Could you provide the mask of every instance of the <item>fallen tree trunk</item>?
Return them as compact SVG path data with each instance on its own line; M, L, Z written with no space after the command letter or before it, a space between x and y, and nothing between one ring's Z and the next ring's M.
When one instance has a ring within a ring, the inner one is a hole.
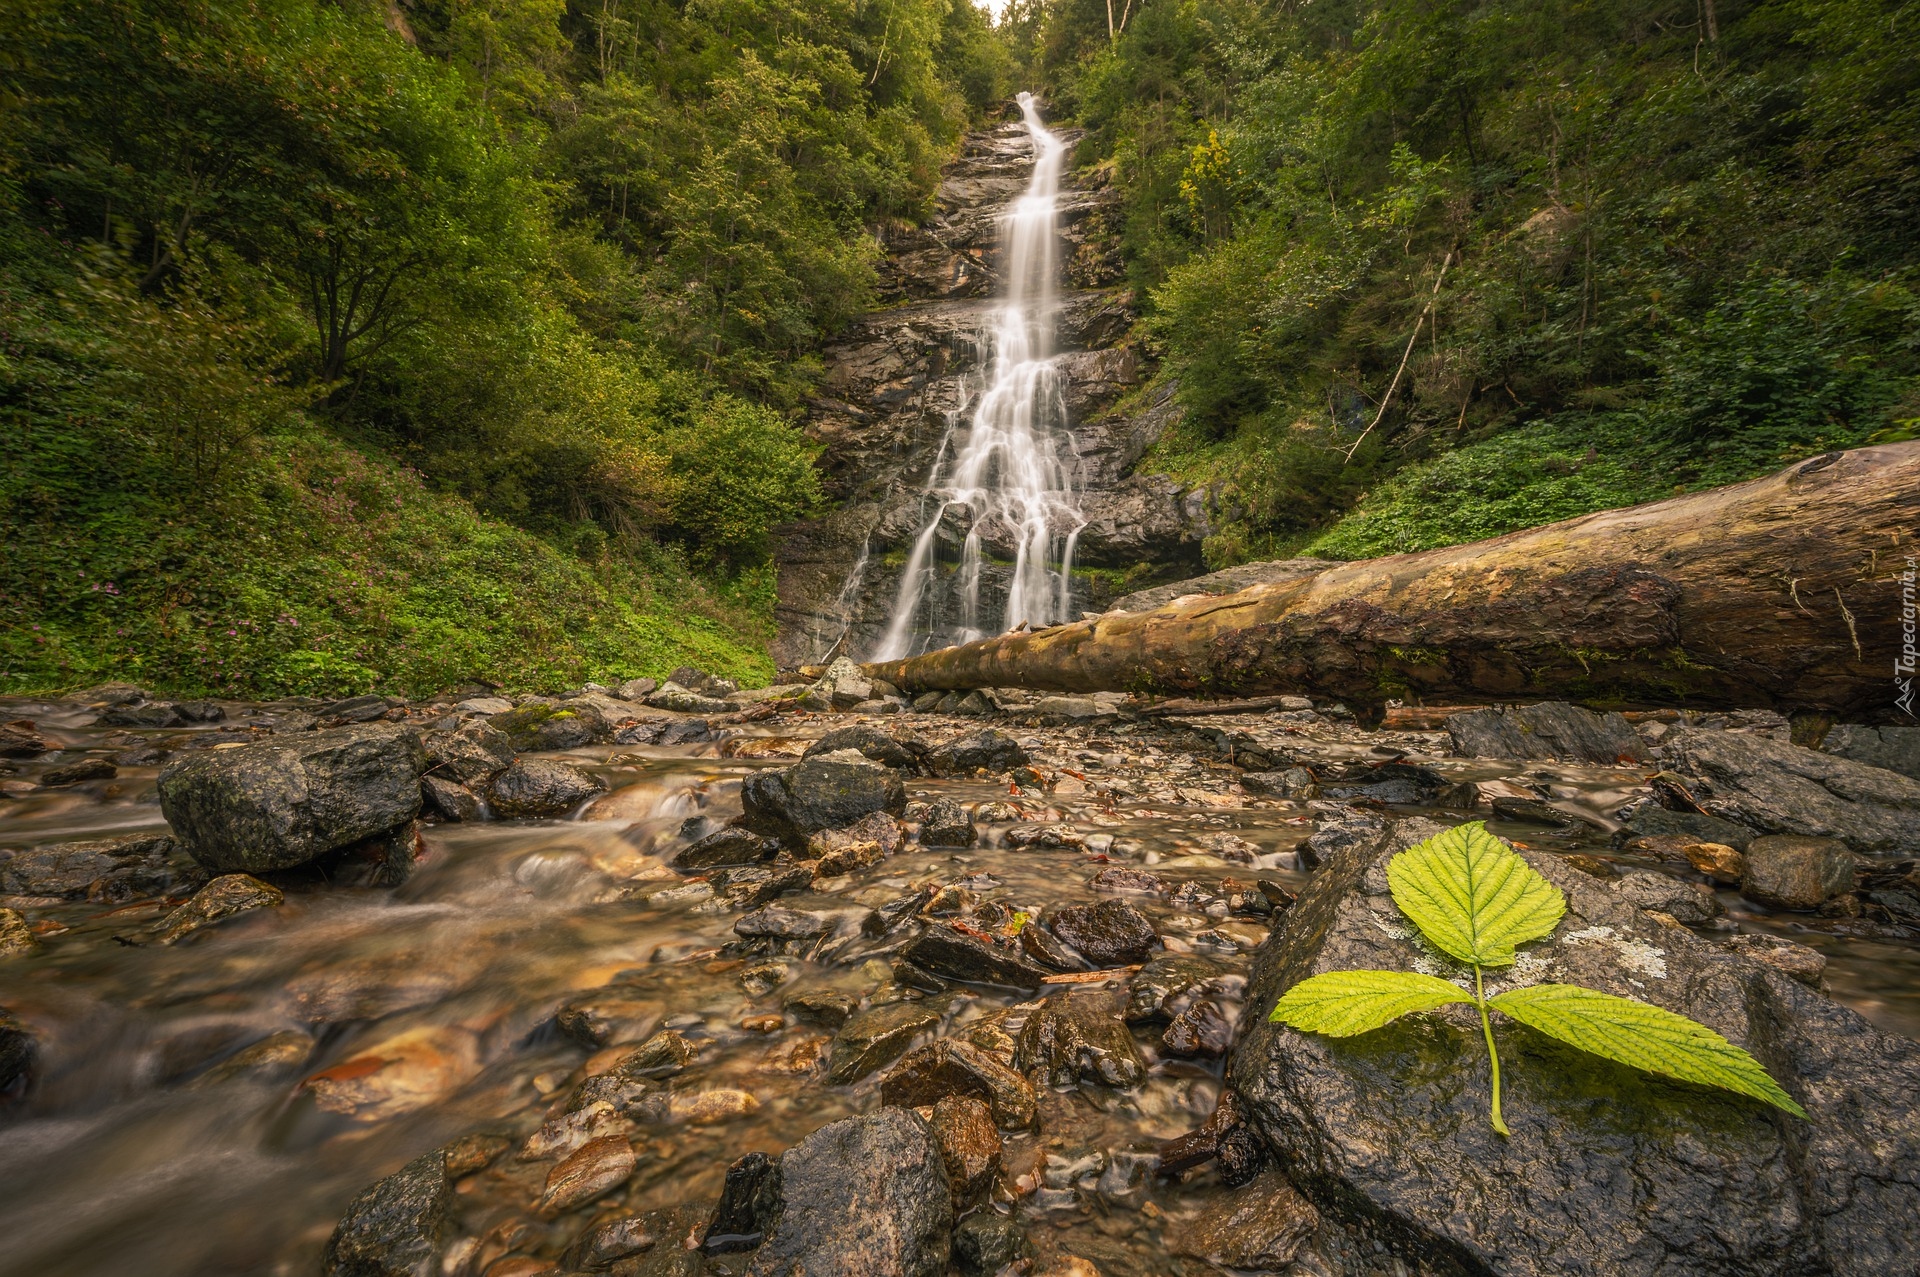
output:
M1240 696L1290 692L1342 697L1359 708L1392 699L1504 701L1566 699L1599 707L1689 705L1855 714L1892 710L1903 691L1897 661L1913 639L1911 584L1920 509L1920 441L1825 454L1759 480L1626 509L1605 511L1472 544L1331 566L1311 575L1201 600L979 641L865 669L910 691L988 687Z

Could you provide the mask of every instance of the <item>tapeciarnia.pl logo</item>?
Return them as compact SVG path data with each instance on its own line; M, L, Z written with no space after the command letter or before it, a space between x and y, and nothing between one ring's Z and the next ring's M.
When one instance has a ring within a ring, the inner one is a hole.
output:
M1920 560L1908 555L1905 569L1898 577L1901 584L1901 615L1902 645L1895 661L1896 705L1910 716L1916 716L1914 676L1920 652L1916 647L1916 579L1920 577Z

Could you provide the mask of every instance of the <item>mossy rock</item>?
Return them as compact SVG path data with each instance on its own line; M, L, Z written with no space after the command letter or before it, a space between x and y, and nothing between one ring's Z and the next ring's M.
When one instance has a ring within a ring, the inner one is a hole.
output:
M515 749L523 751L564 750L607 741L610 737L610 728L598 712L588 706L570 703L551 703L533 702L493 717L492 726L506 734Z

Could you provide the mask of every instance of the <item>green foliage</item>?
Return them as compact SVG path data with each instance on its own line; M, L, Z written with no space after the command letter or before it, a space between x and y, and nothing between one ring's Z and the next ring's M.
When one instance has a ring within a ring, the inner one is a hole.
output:
M1482 967L1512 966L1517 945L1548 936L1566 911L1563 895L1478 822L1451 829L1394 857L1388 867L1389 884L1396 904L1434 945L1461 963Z
M1103 7L1057 0L1025 18L1031 58L1090 129L1082 160L1110 164L1126 203L1123 243L1133 281L1150 300L1145 326L1189 418L1154 460L1211 487L1222 517L1210 561L1296 549L1325 533L1315 552L1349 554L1445 543L1686 488L1736 481L1822 450L1891 436L1920 413L1920 350L1913 316L1920 269L1920 40L1894 0L1792 0L1784 5L1724 7L1706 30L1699 10L1673 0L1563 6L1532 0L1368 0L1354 5L1257 7L1221 0L1149 4L1110 42ZM1445 485L1448 499L1423 509L1394 478L1424 492ZM1542 472L1535 447L1544 437L1567 472Z
M1394 856L1386 869L1393 900L1429 944L1473 971L1473 990L1427 974L1384 971L1327 972L1298 982L1279 999L1269 1019L1305 1031L1340 1037L1373 1031L1408 1013L1471 1002L1478 1011L1492 1066L1491 1124L1502 1136L1510 1134L1501 1114L1500 1064L1489 1012L1490 1008L1581 1050L1646 1071L1749 1095L1805 1119L1806 1113L1749 1054L1698 1022L1648 1004L1572 985L1528 985L1487 998L1483 994L1482 968L1514 965L1516 945L1549 936L1566 912L1565 896L1478 821L1451 829Z
M518 676L544 684L685 660L755 673L770 607L769 530L818 500L811 447L791 419L820 373L814 347L870 300L878 229L925 215L943 161L967 121L1009 88L1008 49L968 0L595 0L425 0L400 6L315 0L15 0L0 61L0 426L11 442L0 492L8 689L117 675L175 688L328 691ZM367 492L336 504L317 467Z

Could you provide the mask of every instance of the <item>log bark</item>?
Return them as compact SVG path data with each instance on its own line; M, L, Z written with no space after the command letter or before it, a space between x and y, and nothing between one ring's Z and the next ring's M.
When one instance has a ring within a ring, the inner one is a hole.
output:
M1229 696L1297 693L1341 697L1357 707L1405 702L1567 700L1603 708L1676 706L1758 708L1845 714L1895 713L1913 595L1900 576L1913 570L1920 522L1920 441L1825 454L1758 480L1624 509L1604 511L1467 545L1330 566L1318 573L1222 596L981 641L865 668L910 691L991 687Z

